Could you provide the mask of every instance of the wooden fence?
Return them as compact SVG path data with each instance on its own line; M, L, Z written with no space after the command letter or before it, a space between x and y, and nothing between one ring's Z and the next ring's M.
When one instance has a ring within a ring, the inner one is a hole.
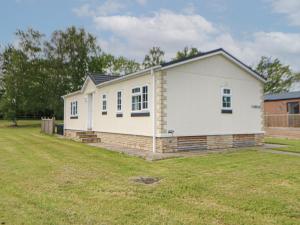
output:
M292 127L299 128L300 126L300 114L268 114L270 115L265 115L265 127Z
M55 132L55 119L54 117L52 118L41 118L41 132L43 133L50 134L54 134Z

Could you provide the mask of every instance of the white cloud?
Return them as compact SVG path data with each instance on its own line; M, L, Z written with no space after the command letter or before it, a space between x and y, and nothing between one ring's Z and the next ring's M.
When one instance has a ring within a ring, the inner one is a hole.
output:
M74 8L73 11L77 16L82 17L95 16L95 15L94 11L92 11L90 6L89 4L85 4L77 8Z
M289 21L290 25L299 26L300 26L300 1L298 0L271 0L272 7L274 12L286 15Z
M137 3L143 6L147 4L147 0L136 0Z
M216 28L211 23L199 15L190 15L178 14L170 11L162 10L162 11L155 13L151 16L144 16L140 17L132 16L100 16L94 17L94 23L99 30L108 31L116 38L128 46L128 52L136 51L137 49L141 50L145 53L151 46L158 45L164 47L173 54L175 49L179 46L183 47L182 43L193 43L195 44L201 42L208 41L210 35L216 32Z
M93 17L97 15L104 16L120 13L122 10L126 8L124 4L117 0L107 0L102 4L98 5L91 1L88 3L86 3L81 6L77 8L74 8L73 11L77 16L82 17L89 17L87 16Z
M215 48L224 48L249 65L253 65L257 63L261 56L270 56L277 57L285 63L290 64L295 70L300 70L299 57L300 59L300 33L266 32L265 31L248 34L243 38L236 39L228 31L213 23L201 16L192 12L186 12L178 13L168 10L161 10L150 15L145 16L121 15L101 15L100 13L90 14L97 30L106 33L106 38L99 36L101 47L106 51L118 55L122 55L142 61L144 56L152 46L160 46L166 53L166 58L170 59L175 56L176 52L186 46L191 46L196 47L203 51L211 50ZM84 7L82 12L85 13Z
M100 15L109 15L120 12L121 10L125 8L125 7L120 1L114 0L108 0L104 2L105 3L97 7L96 12Z

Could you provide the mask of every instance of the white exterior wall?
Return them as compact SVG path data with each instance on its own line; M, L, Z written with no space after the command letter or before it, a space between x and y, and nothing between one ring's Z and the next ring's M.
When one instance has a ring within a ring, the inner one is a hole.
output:
M193 62L172 68L167 70L167 82L166 86L167 90L167 130L175 130L174 136L205 135L258 133L263 131L261 109L253 108L253 104L262 106L263 83L259 81L248 73L221 55L217 55ZM222 104L222 87L227 87L231 89L232 95L232 114L221 114Z
M89 79L83 93L76 94L71 96L65 97L64 104L64 129L79 130L87 130L88 107L87 96L90 92L91 93L95 92L96 88L95 84L90 80ZM78 103L78 119L70 119L71 115L71 102L73 101L77 101Z
M65 129L82 130L87 130L87 122L88 118L87 113L88 107L87 94L94 92L93 97L93 131L114 133L127 134L151 136L153 131L152 122L152 111L151 113L152 106L151 102L152 96L152 78L150 74L131 79L118 82L105 86L96 88L92 81L89 81L83 94L79 94L72 96L66 97L65 102ZM131 93L133 88L145 86L143 85L148 85L148 112L150 112L150 116L144 117L131 117ZM70 105L73 100L78 100L78 110L79 114L78 119L70 119ZM122 90L122 109L123 117L116 117L117 111L117 92ZM107 99L107 115L102 115L102 95L106 93Z

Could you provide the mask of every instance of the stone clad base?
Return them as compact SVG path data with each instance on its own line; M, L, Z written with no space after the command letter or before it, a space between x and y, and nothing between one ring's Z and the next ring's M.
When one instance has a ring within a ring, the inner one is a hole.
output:
M157 152L174 152L188 150L205 150L216 149L233 148L244 147L259 146L263 144L264 134L234 134L232 135L219 135L197 136L165 137L160 137L156 138L156 148ZM99 132L95 132L98 138L100 138L102 143L112 144L119 145L130 148L134 148L146 151L152 151L152 136L146 136L122 134ZM69 138L75 138L78 131L74 130L65 130L64 135Z

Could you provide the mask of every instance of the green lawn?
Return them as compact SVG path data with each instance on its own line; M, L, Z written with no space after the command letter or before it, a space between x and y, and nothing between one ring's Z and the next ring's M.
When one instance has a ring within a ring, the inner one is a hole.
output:
M41 120L18 120L17 123L19 127L39 127L41 123ZM0 120L0 128L4 128L11 127L13 123L10 121L4 120ZM56 124L60 124L64 122L61 120L56 120Z
M19 128L0 128L0 224L116 224L226 224L230 225L239 224L300 224L300 158L286 155L279 155L250 150L188 158L179 158L153 162L145 161L141 159L88 146L80 143L40 134L37 127L26 126ZM133 179L139 176L153 176L161 179L159 183L152 185L135 183Z
M265 141L266 143L275 144L287 145L281 148L276 148L275 150L285 151L292 152L300 153L300 140L295 140L283 138L266 138Z

